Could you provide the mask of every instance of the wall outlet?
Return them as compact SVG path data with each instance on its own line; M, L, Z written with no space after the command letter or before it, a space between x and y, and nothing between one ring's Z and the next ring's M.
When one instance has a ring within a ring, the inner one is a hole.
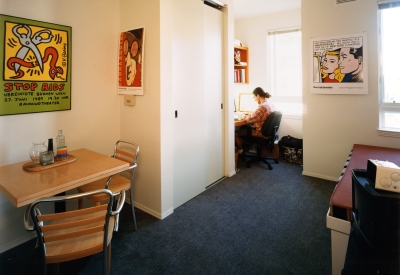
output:
M124 95L124 105L127 106L135 106L136 102L136 98L135 95Z

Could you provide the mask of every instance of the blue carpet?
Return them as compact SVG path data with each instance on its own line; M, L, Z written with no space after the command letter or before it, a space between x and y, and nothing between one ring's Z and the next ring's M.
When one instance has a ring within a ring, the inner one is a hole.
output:
M176 209L173 214L163 220L159 220L137 209L138 231L134 233L129 206L124 207L121 217L120 231L114 235L112 243L112 255L111 274L273 274L283 275L288 274L327 275L331 274L331 255L330 230L326 228L326 214L328 210L330 197L337 183L301 175L303 166L284 162L273 164L273 170L268 170L265 164L253 164L251 168L247 168L239 161L240 170L235 176L225 179ZM40 256L34 248L33 240L0 254L0 274L40 274ZM60 274L102 274L102 255L98 254L84 259L60 264Z

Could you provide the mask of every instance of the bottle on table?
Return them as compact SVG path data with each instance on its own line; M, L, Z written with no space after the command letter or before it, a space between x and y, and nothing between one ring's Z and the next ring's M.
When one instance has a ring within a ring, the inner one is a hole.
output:
M48 152L51 152L49 151L53 152L54 151L53 148L53 140L54 139L50 138L48 140Z
M57 154L57 158L60 160L64 160L68 158L68 153L66 144L65 140L65 136L62 134L62 130L58 130L58 135L56 138Z

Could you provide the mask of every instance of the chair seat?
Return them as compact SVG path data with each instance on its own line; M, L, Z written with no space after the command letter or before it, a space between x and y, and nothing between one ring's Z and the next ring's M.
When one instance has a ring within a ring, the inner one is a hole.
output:
M46 243L46 263L56 263L74 260L94 254L103 251L103 244L104 232L98 232L88 235L68 239ZM71 222L79 220L93 218L99 215L97 213L77 217L53 221L48 224L58 224L64 222ZM107 244L110 244L112 237L115 217L111 215L108 227L108 237ZM80 230L91 228L91 227L104 225L104 220L97 223L92 223L86 226L80 226ZM62 230L58 230L56 234L63 234L68 233L72 229L66 229ZM49 232L47 236L56 235L52 232Z
M112 180L109 185L108 189L113 193L117 193L121 190L127 190L132 187L131 186L130 180L120 175L116 175ZM78 187L78 191L81 192L87 192L91 191L105 188L106 183L108 179L109 178L105 178L98 180L88 184ZM101 195L97 195L89 197L87 198L95 202L101 202L107 199L106 195L99 194Z

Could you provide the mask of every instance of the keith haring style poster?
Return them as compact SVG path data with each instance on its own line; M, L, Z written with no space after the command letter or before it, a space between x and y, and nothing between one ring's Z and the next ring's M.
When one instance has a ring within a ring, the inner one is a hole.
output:
M0 53L3 61L0 65L1 75L0 115L21 114L43 112L67 110L71 109L71 43L72 31L70 27L26 19L4 15L0 15L0 27L4 34L0 38Z

